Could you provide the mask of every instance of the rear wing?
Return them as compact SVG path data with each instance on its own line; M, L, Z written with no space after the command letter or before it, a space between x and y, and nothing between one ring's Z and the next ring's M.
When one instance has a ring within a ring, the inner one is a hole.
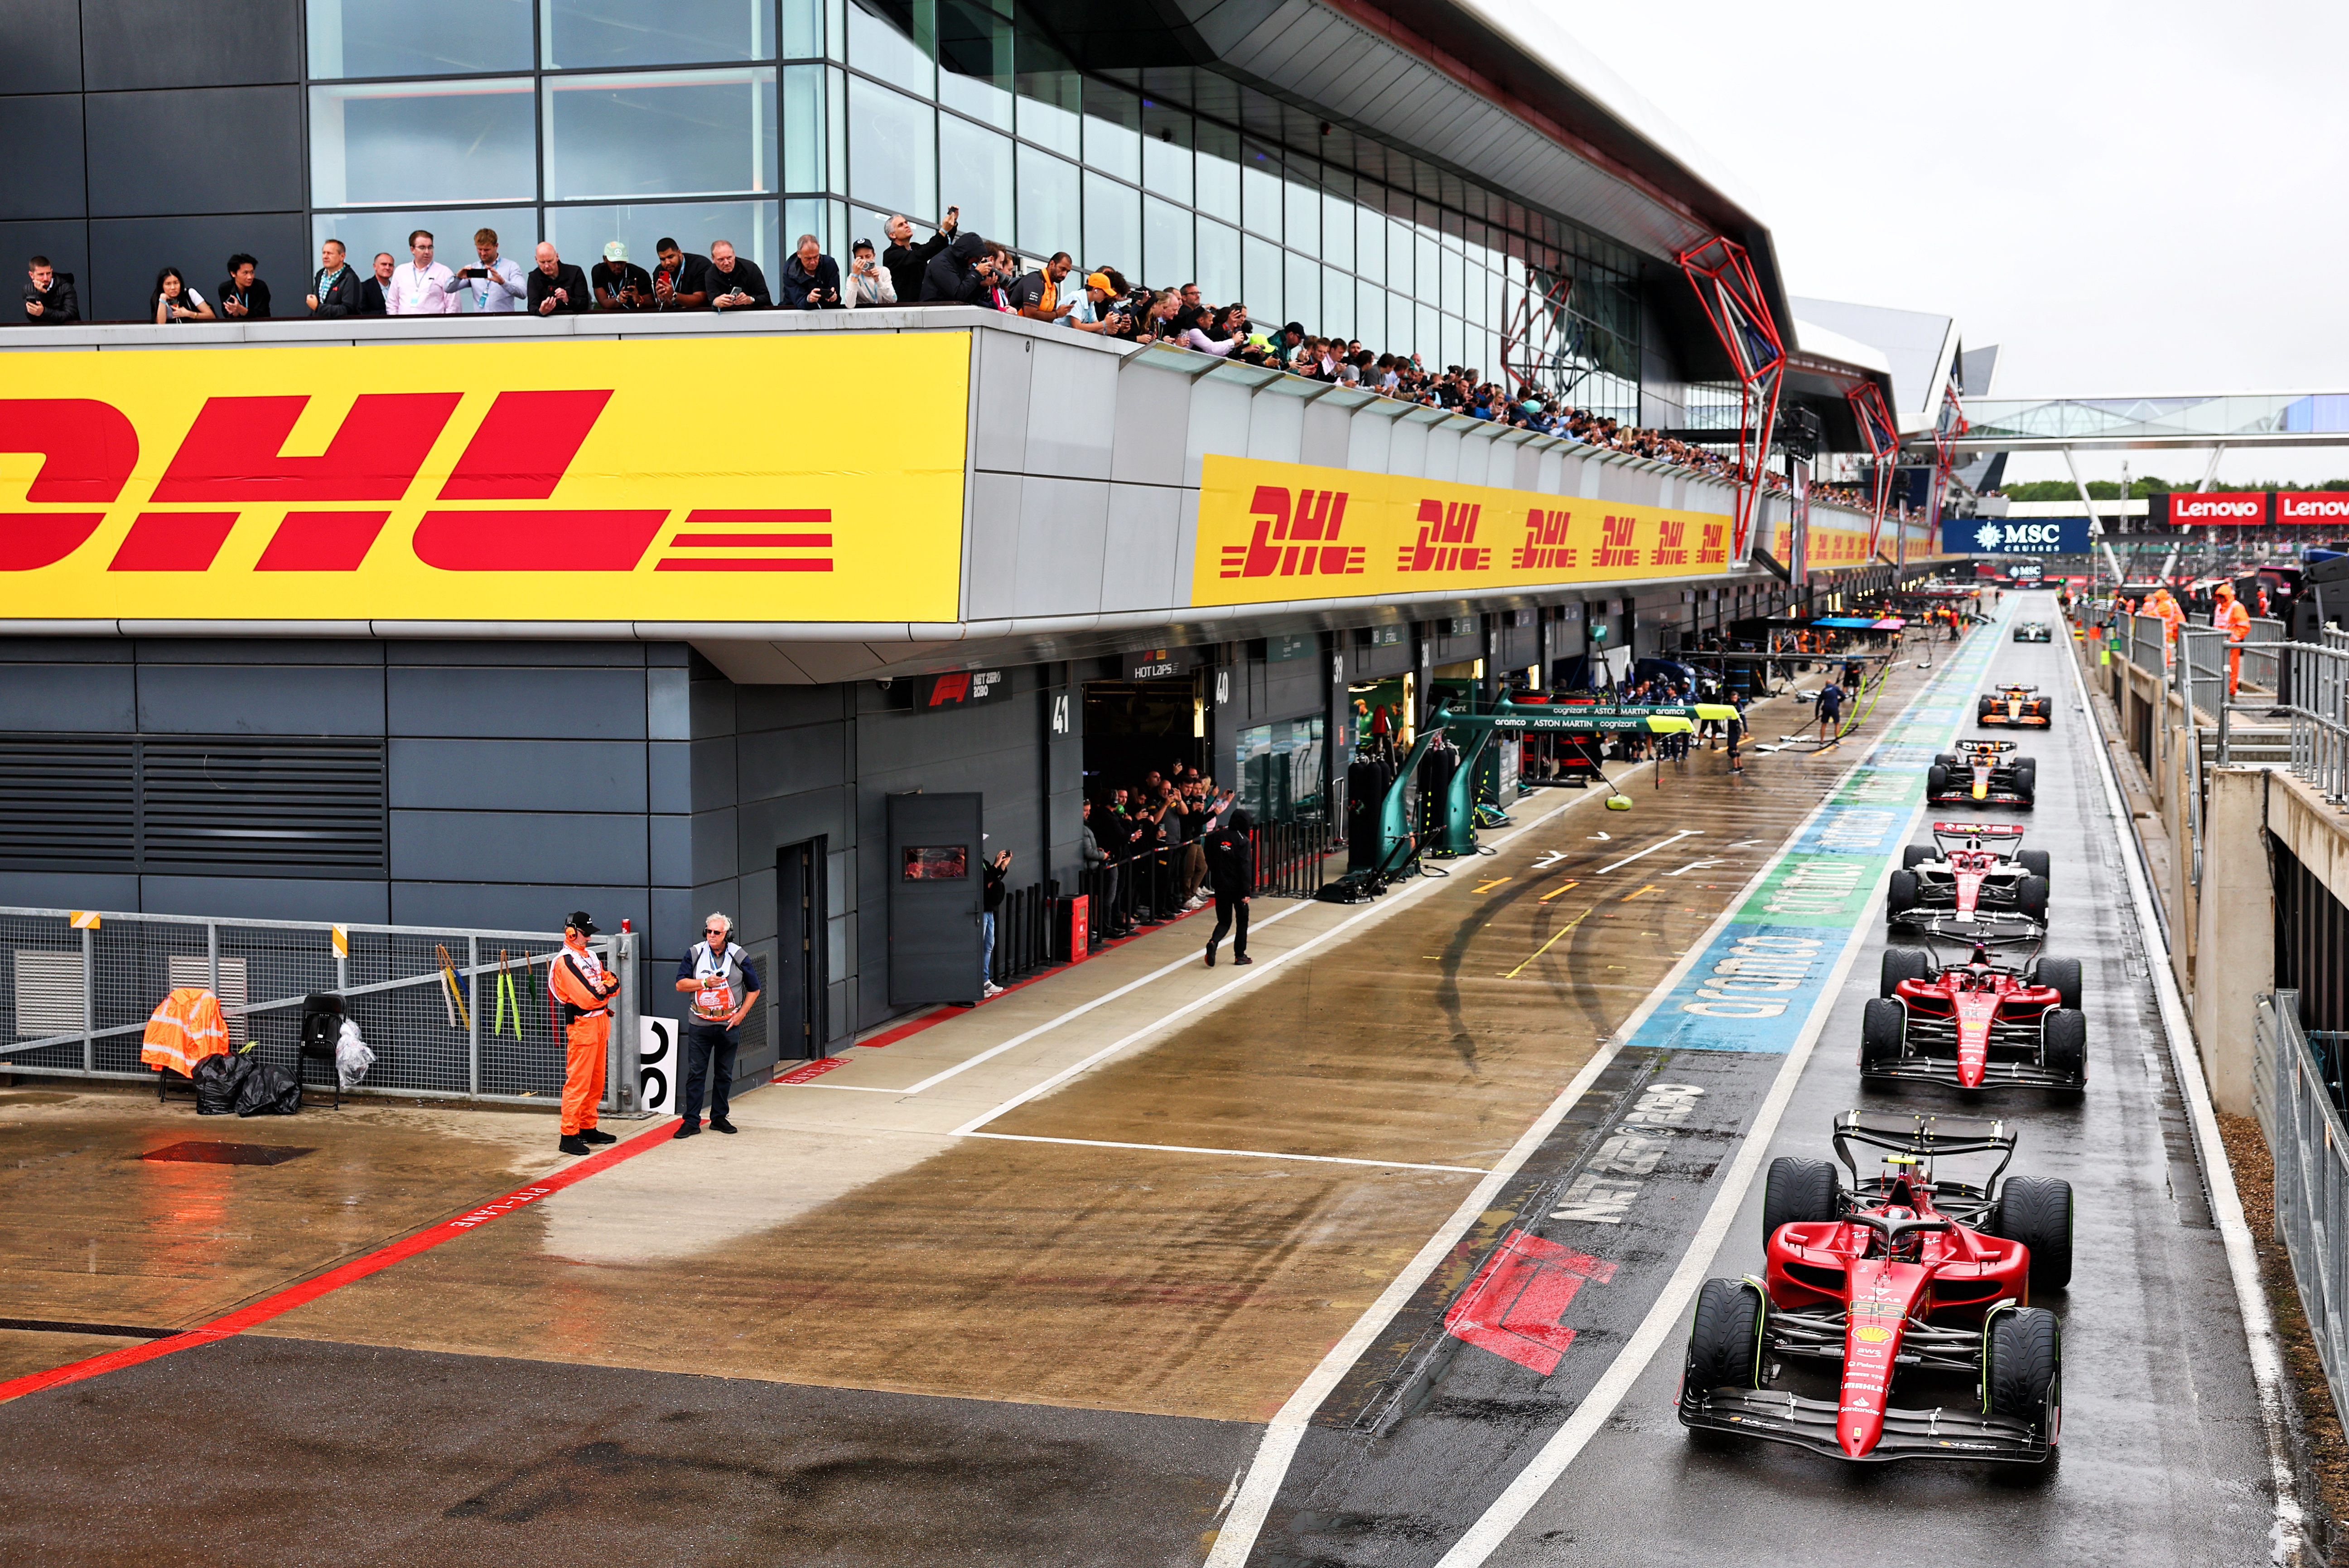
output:
M1910 911L1893 920L1901 929L1904 942L1921 942L1937 965L1943 964L1937 943L1969 946L1979 943L1988 948L2037 947L2044 943L2046 934L2043 925L2016 911L1979 910L1970 918L1946 912L1927 915L1922 911ZM2010 965L1992 965L1999 969L2012 969Z
M1997 685L1993 690L2000 695L2013 693L2024 693L2036 694L2039 691L2038 686L2015 683ZM2031 625L2039 625L2044 627L2044 623L2025 623Z
M1832 1137L1837 1158L1851 1173L1856 1184L1861 1178L1850 1146L1855 1144L1921 1158L1992 1153L2001 1156L1998 1167L1983 1183L1994 1182L2012 1158L2019 1140L2002 1121L1967 1116L1892 1113L1853 1109L1837 1115Z
M2026 831L2023 826L2015 824L1974 823L1936 821L1930 824L1930 831L1935 836L2002 837L2022 838Z
M2017 748L2017 742L2009 741L1962 740L1957 742L1958 751L1970 753L1985 754L1995 754L2014 752Z

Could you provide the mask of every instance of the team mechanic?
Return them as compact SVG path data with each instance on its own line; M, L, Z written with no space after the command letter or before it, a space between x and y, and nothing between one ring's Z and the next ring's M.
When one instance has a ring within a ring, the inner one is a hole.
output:
M712 913L705 922L704 940L691 949L679 964L675 990L693 995L692 1016L684 1028L680 1113L683 1119L673 1137L681 1140L701 1131L702 1076L709 1072L710 1128L730 1135L737 1130L728 1118L730 1085L736 1068L740 1024L761 995L761 981L744 949L730 940L731 921L724 913Z
M562 1007L566 1036L565 1077L563 1096L560 1149L565 1155L586 1155L592 1145L614 1143L616 1138L596 1129L597 1109L605 1090L611 1002L621 983L589 948L586 941L597 929L587 911L577 910L566 917L564 949L549 968L549 991Z

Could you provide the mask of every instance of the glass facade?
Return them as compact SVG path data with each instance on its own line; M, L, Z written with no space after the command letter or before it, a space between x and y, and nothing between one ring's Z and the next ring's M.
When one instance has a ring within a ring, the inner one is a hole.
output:
M1498 377L1505 334L1516 335L1511 364L1579 407L1637 418L1641 340L1637 259L1620 246L1385 144L1330 125L1211 70L1185 66L1080 70L1068 46L1021 0L671 0L653 16L613 0L433 0L389 10L357 0L308 0L313 226L370 250L418 223L468 234L485 219L519 256L543 234L583 265L614 237L645 258L661 234L697 246L724 236L771 270L797 233L811 232L834 254L900 210L926 228L954 205L963 225L1036 258L1060 250L1162 287L1196 281L1210 303L1245 300L1256 323L1283 322Z

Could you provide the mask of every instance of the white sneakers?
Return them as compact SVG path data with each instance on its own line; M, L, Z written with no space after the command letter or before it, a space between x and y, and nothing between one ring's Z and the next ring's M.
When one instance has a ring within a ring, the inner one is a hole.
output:
M990 981L985 981L983 987L982 999L991 998L1004 993L1004 988L997 985Z

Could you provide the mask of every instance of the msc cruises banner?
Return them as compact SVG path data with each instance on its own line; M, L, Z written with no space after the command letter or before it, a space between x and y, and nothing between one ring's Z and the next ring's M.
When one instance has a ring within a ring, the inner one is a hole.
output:
M2086 516L2041 519L1946 518L1942 524L1942 549L1949 555L2066 555L2085 553L2091 547Z
M969 351L966 335L854 333L713 338L11 354L0 410L0 618L357 620L948 621L957 618Z
M1726 574L1730 517L1721 514L1208 454L1204 460L1193 576L1193 605L1214 606L1583 582L1674 578Z

